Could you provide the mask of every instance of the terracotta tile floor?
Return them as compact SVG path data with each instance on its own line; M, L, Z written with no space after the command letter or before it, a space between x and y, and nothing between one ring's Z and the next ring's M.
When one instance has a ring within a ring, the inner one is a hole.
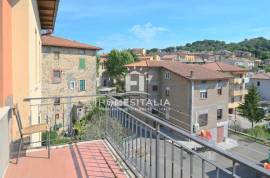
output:
M45 150L28 153L26 156L20 158L18 164L14 164L10 163L6 173L5 178L88 178L86 177L95 178L114 178L112 177L122 178L127 177L120 168L117 163L113 158L111 154L105 146L103 141L99 140L85 143L81 143L74 145L66 146L59 148L51 148L51 157L49 160L47 157L47 151Z

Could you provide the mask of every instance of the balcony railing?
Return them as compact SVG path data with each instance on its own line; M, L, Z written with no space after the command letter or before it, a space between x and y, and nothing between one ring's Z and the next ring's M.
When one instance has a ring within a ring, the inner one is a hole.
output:
M224 150L218 147L214 144L195 135L189 133L150 114L132 106L122 100L131 94L121 94L116 97L108 95L92 96L74 96L60 97L60 103L54 104L55 97L39 98L29 98L25 100L30 102L32 112L37 108L39 120L47 119L51 125L52 129L58 129L58 133L62 133L64 138L71 142L76 141L100 138L106 139L125 162L135 175L143 177L192 177L233 177L237 178L260 177L270 177L270 172L263 168L262 164L245 159L239 155ZM80 130L79 126L74 123L73 119L79 121L85 117L89 117L86 132L79 134ZM60 115L58 119L63 121L62 127L56 128L58 123L55 119L59 116L55 114L56 110ZM81 109L83 110L81 117L77 111ZM75 112L76 118L72 118L70 114ZM38 104L31 104L34 100L39 101ZM99 103L94 105L92 103Z
M245 89L241 89L243 90L239 89L235 89L233 90L234 89L230 90L230 95L235 96L240 96L245 95L249 92Z

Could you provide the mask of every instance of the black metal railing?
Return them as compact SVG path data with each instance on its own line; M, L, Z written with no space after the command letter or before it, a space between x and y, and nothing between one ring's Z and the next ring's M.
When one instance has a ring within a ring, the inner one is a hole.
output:
M60 97L60 101L56 107L53 102L55 97L39 98L30 98L26 99L32 107L38 107L40 120L45 119L51 119L50 123L52 123L51 127L55 127L55 123L52 116L56 114L49 111L60 111L51 108L59 107L63 109L63 118L59 118L71 124L69 125L63 125L62 131L63 137L70 138L77 138L69 141L77 141L103 138L109 140L108 141L133 172L138 176L147 177L180 177L184 178L188 177L192 178L196 177L200 178L213 177L220 177L224 178L231 177L239 178L270 177L270 172L263 168L261 164L247 160L240 156L219 148L214 144L207 141L159 118L121 101L120 97L125 97L131 94L117 94L117 96L105 95L78 96ZM76 119L77 123L83 118L88 117L85 131L82 135L78 134L78 128L74 128L75 124L70 116L73 110L67 107L77 108L78 103L80 108L84 108L85 115ZM32 100L39 100L41 103L31 105ZM48 107L43 116L42 112L42 107ZM64 116L68 116L71 118L65 118Z

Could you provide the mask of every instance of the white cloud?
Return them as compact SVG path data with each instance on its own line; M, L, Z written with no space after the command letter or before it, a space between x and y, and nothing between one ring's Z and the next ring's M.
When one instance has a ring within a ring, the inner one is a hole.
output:
M149 42L153 40L157 35L158 33L167 31L169 30L163 27L158 27L154 26L150 23L149 22L143 25L136 25L131 28L131 32L138 38L141 40L146 41L144 42Z

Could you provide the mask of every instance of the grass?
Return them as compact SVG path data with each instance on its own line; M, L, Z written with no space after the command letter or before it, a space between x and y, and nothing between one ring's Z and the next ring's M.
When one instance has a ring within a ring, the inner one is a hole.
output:
M252 136L263 139L270 140L270 130L263 126L257 126L252 129L249 129L245 130L245 133Z

